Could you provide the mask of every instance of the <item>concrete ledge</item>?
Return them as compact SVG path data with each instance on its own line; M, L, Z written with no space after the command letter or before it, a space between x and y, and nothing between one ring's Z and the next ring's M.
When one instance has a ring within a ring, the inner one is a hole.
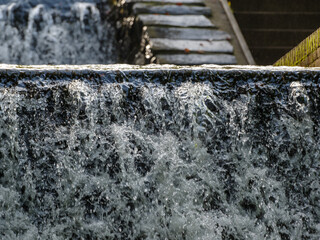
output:
M189 67L185 66L165 65L147 65L142 67L134 65L95 65L73 66L62 65L60 66L32 66L8 65L0 64L0 88L14 88L18 91L23 91L27 90L34 85L41 87L52 84L61 84L76 80L80 80L89 83L94 87L106 83L111 83L130 82L137 85L149 82L162 84L171 83L176 83L188 81L209 81L213 83L222 81L225 87L231 87L235 85L251 85L255 86L255 82L259 81L259 79L265 83L269 81L273 84L287 84L288 82L309 79L318 85L320 82L320 68L309 68L293 67L289 68L283 67L274 67L228 66L206 65Z
M77 72L103 72L126 71L134 71L157 70L208 70L231 71L237 71L264 72L316 72L316 73L320 72L320 67L314 68L303 67L297 66L259 66L245 65L227 66L220 66L212 64L206 64L198 66L179 66L167 64L166 65L152 64L140 66L139 65L121 64L113 64L105 65L101 64L75 65L26 65L4 64L0 64L0 72L9 75L12 73L22 73L26 72L30 73L53 72L64 72L68 73Z
M252 65L256 65L255 61L247 44L246 40L245 40L241 30L236 19L235 18L233 13L226 0L220 0L221 5L222 5L227 16L232 27L236 37L240 45L242 51L246 59L248 64Z

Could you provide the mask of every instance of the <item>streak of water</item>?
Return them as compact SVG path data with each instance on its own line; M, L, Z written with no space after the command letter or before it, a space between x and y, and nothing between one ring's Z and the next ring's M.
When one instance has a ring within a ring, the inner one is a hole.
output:
M84 2L70 1L30 1L0 1L0 53L0 62L4 63L27 64L67 64L114 63L118 61L118 55L115 37L115 31L112 21L102 20L102 15L109 11L111 7L102 1L89 1ZM98 8L95 2L99 2L103 8Z

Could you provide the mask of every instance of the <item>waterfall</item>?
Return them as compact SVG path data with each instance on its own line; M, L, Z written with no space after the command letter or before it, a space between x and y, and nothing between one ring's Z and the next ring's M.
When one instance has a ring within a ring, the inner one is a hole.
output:
M260 70L147 69L91 70L19 70L19 66L14 70L0 70L0 160L0 235L2 239L221 239L319 239L320 233L320 134L319 106L320 72Z
M18 1L0 1L0 53L0 63L29 64L92 64L101 63L106 64L118 62L118 53L115 35L115 28L112 21L102 17L112 8L103 1L93 1L87 0L86 2L68 1L41 1L31 0L25 1L22 0ZM103 4L103 8L98 8L97 3Z

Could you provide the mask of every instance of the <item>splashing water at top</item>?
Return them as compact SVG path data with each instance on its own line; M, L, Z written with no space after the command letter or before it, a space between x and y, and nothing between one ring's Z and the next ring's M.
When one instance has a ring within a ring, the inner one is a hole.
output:
M115 30L112 22L101 16L110 10L109 5L102 1L41 1L24 1L0 1L0 63L31 64L105 64L114 63L118 61L117 45L115 39Z

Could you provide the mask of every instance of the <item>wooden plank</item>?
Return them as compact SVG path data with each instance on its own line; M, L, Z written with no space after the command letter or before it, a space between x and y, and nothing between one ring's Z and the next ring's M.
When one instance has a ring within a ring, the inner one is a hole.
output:
M178 5L157 5L145 3L138 3L134 4L133 9L134 14L142 14L146 13L147 14L160 14L179 15L203 15L210 16L211 14L211 9L207 7L199 6Z
M149 26L147 29L148 36L151 38L160 38L175 39L196 40L207 40L211 41L216 40L230 40L231 36L227 33L223 31L219 30L203 28L184 28L168 27L164 27Z
M167 39L155 38L151 38L150 43L152 51L158 51L156 52L162 51L185 52L190 53L188 52L209 53L233 53L233 46L227 41L212 41L190 40L183 40Z
M142 15L138 15L138 19L140 19L144 25L148 26L152 25L165 26L188 27L215 27L213 23L207 18L203 15L182 15L176 16L164 15L140 14Z
M156 56L158 63L165 64L189 65L213 64L224 65L232 65L237 63L236 59L234 55L224 54L157 54Z
M204 0L126 0L126 3L153 3L162 4L166 4L189 5L199 5L204 6L205 4Z

